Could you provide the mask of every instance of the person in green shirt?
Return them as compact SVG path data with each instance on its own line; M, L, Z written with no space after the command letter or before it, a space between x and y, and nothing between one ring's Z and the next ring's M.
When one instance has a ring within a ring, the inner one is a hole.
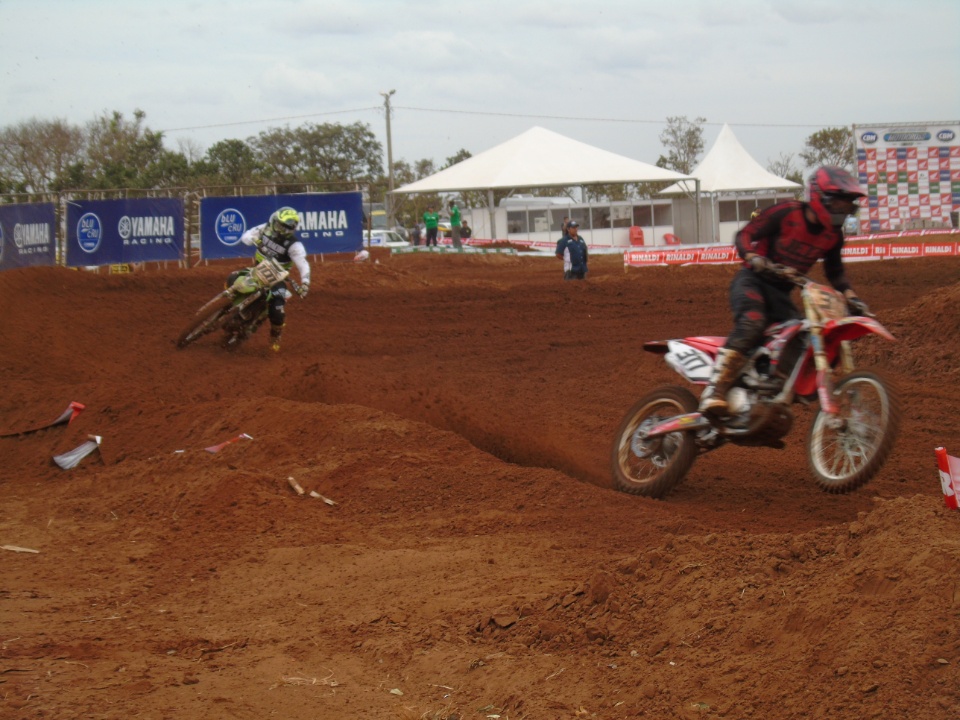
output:
M428 247L432 245L436 247L437 243L439 216L433 205L428 205L426 211L423 215L423 219L426 232L426 240L425 245Z
M458 249L462 249L461 238L461 212L455 201L451 200L449 203L451 231L451 238L454 248Z

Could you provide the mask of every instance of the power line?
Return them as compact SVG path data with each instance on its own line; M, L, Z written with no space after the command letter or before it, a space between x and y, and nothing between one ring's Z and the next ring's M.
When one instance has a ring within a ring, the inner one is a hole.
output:
M588 122L604 122L611 123L664 125L665 119L654 120L629 118L613 118L555 115L513 113L482 111L459 110L439 108L425 108L409 106L391 106L395 109L422 112L497 117L503 117ZM159 131L165 133L277 122L281 122L333 115L382 110L381 106L372 106L353 109L282 117L166 129ZM819 124L739 123L729 123L741 127L770 128L822 128L827 126ZM721 127L728 123L716 122L704 122L703 125Z
M207 129L243 125L259 124L273 122L278 122L303 119L321 116L362 112L372 110L378 110L380 106L374 106L347 110L333 111L303 115L255 120L251 120L186 127L165 129L159 131L165 133L192 130Z
M405 106L392 106L397 109L425 112L506 117L576 121L625 123L636 124L654 124L661 125L665 123L664 119L656 120L617 118L609 118L529 114L511 113L503 113L484 111L474 111L443 109L424 108ZM725 123L744 127L807 128L821 128L825 125L802 124L748 123L737 123L705 122L704 125L722 127Z

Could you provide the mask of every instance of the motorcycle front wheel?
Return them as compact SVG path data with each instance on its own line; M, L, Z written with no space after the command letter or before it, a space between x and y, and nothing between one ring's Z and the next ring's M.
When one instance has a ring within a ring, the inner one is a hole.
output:
M654 498L661 498L683 479L694 462L697 451L694 438L689 432L677 432L650 439L643 439L642 432L674 416L696 411L698 403L693 394L685 388L677 386L665 386L652 392L633 405L622 420L617 430L611 454L611 464L615 487L622 492Z
M177 341L177 348L182 349L203 336L215 330L219 325L220 321L233 307L232 301L228 298L224 298L205 313L196 317L192 323L181 333Z
M838 415L832 415L818 411L811 425L808 444L808 460L820 488L829 493L847 493L867 483L881 468L892 450L899 428L901 410L899 394L895 387L874 371L855 371L840 379L836 385L833 396L838 408Z

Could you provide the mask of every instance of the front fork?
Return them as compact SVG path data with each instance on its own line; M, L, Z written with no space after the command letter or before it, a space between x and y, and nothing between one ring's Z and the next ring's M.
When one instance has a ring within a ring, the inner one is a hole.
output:
M818 322L811 322L810 334L817 374L817 391L821 410L831 416L832 420L837 421L838 406L834 400L834 375L824 347L822 332L822 325ZM851 343L847 341L841 341L839 350L841 371L845 376L854 370L854 363Z

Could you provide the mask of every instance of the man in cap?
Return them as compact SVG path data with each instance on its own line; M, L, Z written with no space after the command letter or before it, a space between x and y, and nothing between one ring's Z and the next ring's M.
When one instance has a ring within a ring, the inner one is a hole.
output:
M564 279L573 279L584 280L587 272L588 251L586 242L579 234L579 224L576 220L572 220L567 223L564 235L557 244L556 255L564 260Z

